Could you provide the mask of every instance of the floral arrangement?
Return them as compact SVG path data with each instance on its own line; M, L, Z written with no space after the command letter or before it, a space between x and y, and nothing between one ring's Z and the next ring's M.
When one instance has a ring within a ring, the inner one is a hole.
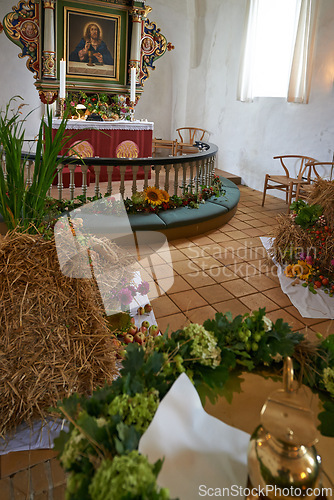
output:
M65 103L65 109L68 117L78 118L78 113L76 107L79 104L85 105L86 110L81 114L88 116L91 114L97 114L103 118L103 120L118 120L122 117L129 120L130 118L130 102L129 97L120 94L112 95L104 93L86 93L82 91L78 92L72 92L68 94Z
M289 221L296 227L299 233L299 240L297 246L295 238L291 239L290 245L285 248L283 257L286 265L285 270L285 275L291 278L304 281L303 286L308 288L312 293L317 293L317 289L323 289L325 293L332 297L334 294L334 249L333 230L323 214L323 210L321 206L317 204L310 205L301 200L291 204L292 213Z
M139 441L152 419L161 400L181 373L185 372L194 384L202 400L208 396L213 403L217 397L217 391L224 388L227 399L231 401L234 390L240 392L240 372L256 370L266 375L282 369L282 357L292 356L294 360L294 369L304 383L319 391L324 403L324 411L319 415L321 432L326 435L334 436L332 423L334 415L334 334L325 339L321 338L316 345L310 346L303 334L292 332L289 326L280 319L274 324L266 317L264 308L247 315L232 318L231 314L217 313L215 319L205 321L203 325L192 324L181 330L161 336L147 335L146 342L141 345L129 343L119 376L111 385L95 390L90 398L84 398L74 394L59 403L56 411L70 422L69 432L62 431L55 444L63 468L69 473L66 496L67 500L116 499L123 500L131 498L151 500L169 499L169 491L158 488L156 480L161 467L161 461L151 465L137 450ZM227 382L233 373L237 381L227 389Z

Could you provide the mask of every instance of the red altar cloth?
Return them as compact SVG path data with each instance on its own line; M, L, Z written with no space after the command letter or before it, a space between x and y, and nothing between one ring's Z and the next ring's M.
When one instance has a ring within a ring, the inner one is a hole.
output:
M71 152L67 152L68 148L73 146L73 151L79 153L83 157L120 158L134 158L138 157L143 158L152 156L152 145L153 123L136 121L134 122L125 121L101 122L89 122L82 120L69 120L66 129L66 135L71 137L65 149L61 151L61 154L67 153L69 156ZM100 182L104 182L108 180L107 171L107 166L101 166L100 178ZM112 179L114 181L120 180L120 174L119 167L115 166L113 170ZM132 169L130 165L126 170L125 176L125 180L132 180ZM53 137L59 125L60 119L53 119ZM137 175L137 179L144 179L144 171L143 167L139 167ZM94 182L95 178L94 168L90 165L90 180ZM152 176L149 171L149 178Z

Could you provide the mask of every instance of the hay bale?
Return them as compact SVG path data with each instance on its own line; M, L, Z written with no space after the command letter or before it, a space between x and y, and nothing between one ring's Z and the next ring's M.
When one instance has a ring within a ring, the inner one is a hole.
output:
M300 227L300 226L294 223L293 216L289 214L281 214L276 218L277 224L273 231L273 245L271 250L271 254L277 262L281 264L293 262L296 249L301 249L298 251L306 251L312 247L312 243L311 235Z
M334 230L334 181L330 181L322 179L318 179L314 184L311 189L307 201L312 205L317 204L323 207L323 213L329 226Z
M0 436L4 435L23 421L30 423L34 418L42 418L49 414L48 407L56 405L57 401L75 392L88 396L94 388L111 382L117 374L116 363L117 342L108 329L99 292L94 279L78 279L66 277L60 270L54 240L46 241L39 235L22 234L13 232L0 240Z

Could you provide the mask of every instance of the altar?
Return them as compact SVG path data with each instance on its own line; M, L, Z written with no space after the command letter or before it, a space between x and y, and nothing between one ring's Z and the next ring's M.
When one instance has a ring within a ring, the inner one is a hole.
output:
M152 139L154 124L153 122L135 120L133 122L125 120L109 121L91 121L70 119L67 123L66 130L66 135L70 139L60 154L74 155L84 158L92 157L109 158L146 158L152 156ZM106 166L101 166L100 178L100 182L106 182L108 178ZM52 121L52 132L54 137L61 121L58 117ZM120 172L119 167L115 166L113 170L112 179L114 182L120 180ZM128 166L125 173L125 180L132 180L132 167ZM137 179L144 179L144 171L143 167L139 167L137 175ZM90 165L90 181L95 181L95 176L94 167ZM57 184L57 178L53 183ZM76 180L76 185L79 181L80 180ZM149 171L149 179L151 174Z

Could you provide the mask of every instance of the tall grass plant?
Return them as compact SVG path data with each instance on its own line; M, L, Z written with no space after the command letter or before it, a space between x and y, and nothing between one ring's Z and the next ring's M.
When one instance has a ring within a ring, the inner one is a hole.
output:
M23 118L20 111L20 104L15 111L11 106L21 97L15 96L9 102L4 110L0 112L0 145L5 158L5 170L0 167L0 212L9 231L15 228L21 230L36 231L46 215L47 193L57 173L57 168L63 161L66 154L59 155L70 139L65 134L67 119L63 119L53 138L52 135L52 112L47 108L46 115L42 118L37 136L35 159L31 185L27 183L25 173L28 157L23 150L25 130L24 125L27 117Z

